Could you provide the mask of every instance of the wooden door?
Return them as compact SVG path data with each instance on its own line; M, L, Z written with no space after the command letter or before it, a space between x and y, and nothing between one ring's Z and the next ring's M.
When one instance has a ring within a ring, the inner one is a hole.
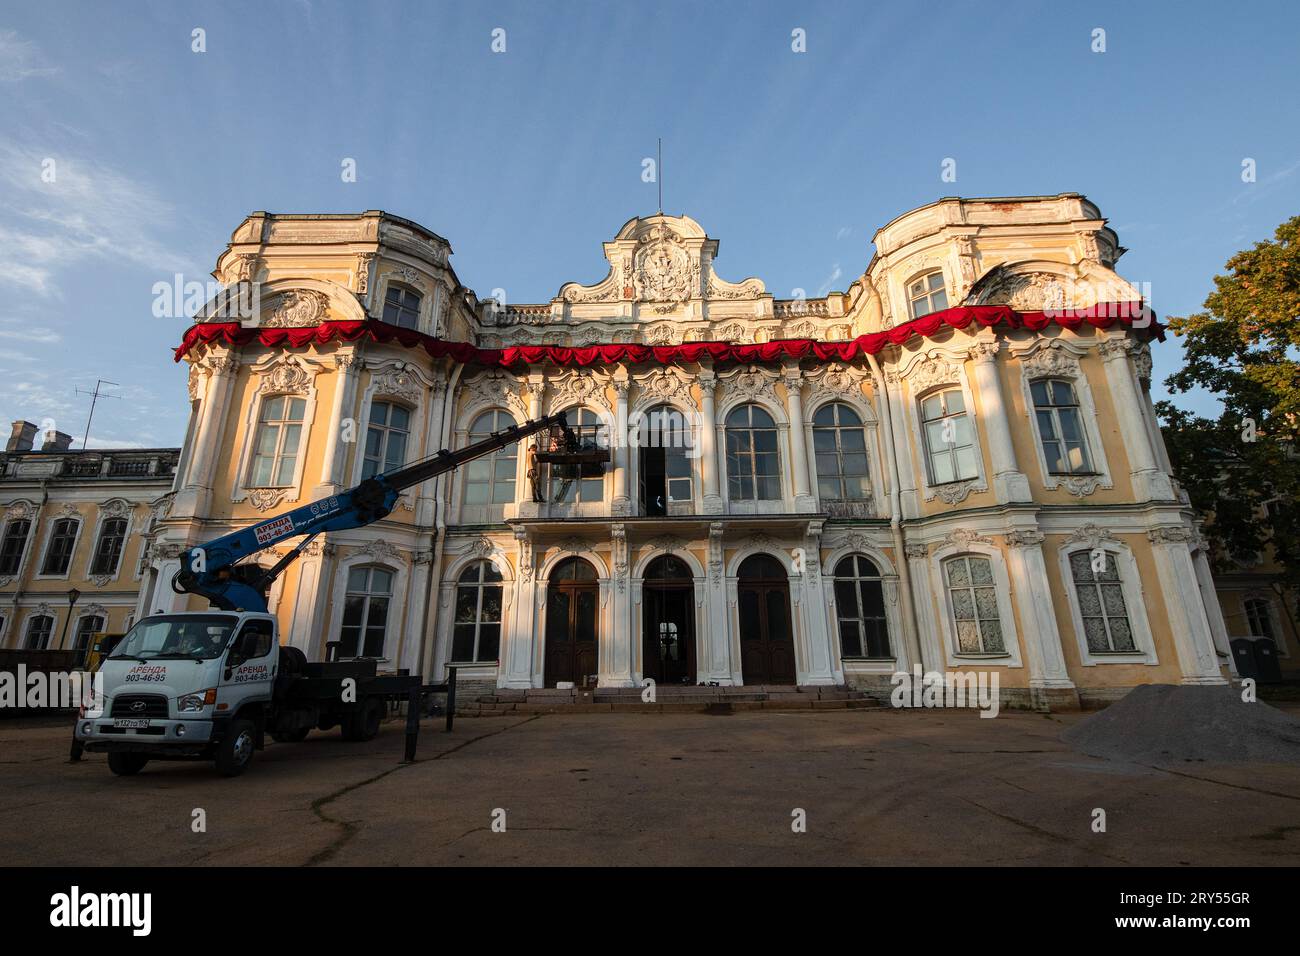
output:
M559 682L569 681L580 686L585 677L596 675L598 671L598 650L599 586L595 571L587 561L574 557L566 560L556 567L549 580L546 610L544 665L544 684L552 688Z
M778 560L768 555L754 555L742 562L738 577L739 634L741 649L742 679L746 685L796 683L796 670L790 608L789 581L785 571Z

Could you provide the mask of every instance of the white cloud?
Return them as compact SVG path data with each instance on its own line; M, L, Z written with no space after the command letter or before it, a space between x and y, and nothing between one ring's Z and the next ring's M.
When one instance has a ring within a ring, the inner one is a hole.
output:
M21 361L28 362L35 361L35 358L24 353L17 352L8 349L0 348L0 360Z
M15 31L0 31L0 82L15 83L33 77L53 75L59 72L58 67L48 66L35 43L22 40Z
M54 344L62 341L62 335L52 329L44 327L28 327L12 329L0 328L0 339L46 344Z

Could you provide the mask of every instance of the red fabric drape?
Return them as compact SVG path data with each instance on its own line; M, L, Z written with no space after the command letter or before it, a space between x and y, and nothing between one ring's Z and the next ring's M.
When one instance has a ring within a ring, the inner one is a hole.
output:
M575 348L547 345L481 349L468 343L447 341L377 321L335 321L304 328L245 328L236 322L197 324L188 329L174 357L177 362L196 347L216 342L235 347L256 341L266 346L297 348L334 341L353 342L364 339L422 349L433 358L449 357L464 364L495 366L548 364L585 366L620 363L635 364L693 362L706 357L716 362L772 362L787 358L814 358L820 361L850 360L864 353L877 354L889 344L902 344L913 336L934 337L944 326L962 330L974 323L989 328L1041 330L1052 323L1073 331L1086 324L1102 330L1116 324L1127 325L1153 338L1164 339L1163 327L1138 303L1120 303L1060 314L1041 312L1017 312L1005 306L952 307L883 331L844 341L821 342L808 339L786 339L757 344L735 344L720 342L693 342L667 346L611 344Z

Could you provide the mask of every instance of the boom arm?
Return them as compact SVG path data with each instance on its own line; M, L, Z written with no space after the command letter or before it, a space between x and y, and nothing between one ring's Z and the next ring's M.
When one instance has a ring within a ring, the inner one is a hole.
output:
M454 451L445 449L422 461L365 480L352 489L300 507L187 550L181 557L181 570L173 577L172 588L178 593L194 593L206 597L214 607L225 610L266 611L266 592L272 582L301 552L321 532L346 530L367 526L389 515L402 491L553 426L563 430L566 445L577 444L562 413L503 429L480 441ZM304 535L304 539L272 568L264 570L255 564L237 564L241 560L288 539Z

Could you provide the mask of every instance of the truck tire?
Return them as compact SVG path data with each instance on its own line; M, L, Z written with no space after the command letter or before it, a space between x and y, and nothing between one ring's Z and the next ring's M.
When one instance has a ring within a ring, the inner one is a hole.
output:
M252 762L256 746L257 731L253 722L248 720L235 720L230 725L227 732L216 748L215 762L218 772L224 777L233 777L242 774Z
M114 775L126 776L135 775L141 771L149 761L149 757L143 754L124 752L109 752L108 757L108 766Z
M343 739L358 742L367 742L377 737L385 710L384 702L377 698L366 698L358 708L343 724Z

